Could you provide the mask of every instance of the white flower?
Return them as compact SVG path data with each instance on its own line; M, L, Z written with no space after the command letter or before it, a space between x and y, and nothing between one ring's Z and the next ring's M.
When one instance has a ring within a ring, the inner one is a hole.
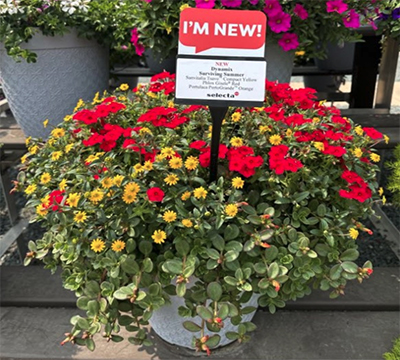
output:
M83 12L87 12L88 8L88 4L89 4L91 0L62 0L61 3L61 10L67 13L72 14L77 10L81 10Z
M11 15L15 14L19 12L23 13L23 8L19 6L20 0L0 0L0 14L5 14L7 13Z

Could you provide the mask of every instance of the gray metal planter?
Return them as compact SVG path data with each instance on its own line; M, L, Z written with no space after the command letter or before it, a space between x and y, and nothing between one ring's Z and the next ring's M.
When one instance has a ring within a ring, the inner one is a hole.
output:
M79 38L74 30L63 36L47 37L37 33L24 47L37 53L37 63L16 62L6 54L4 47L0 47L0 70L3 88L13 114L26 136L46 137L54 127L62 121L65 115L71 114L79 99L88 100L92 99L97 91L102 91L108 88L109 71L108 58L108 50L99 45L96 41ZM49 118L49 125L45 130L42 123Z

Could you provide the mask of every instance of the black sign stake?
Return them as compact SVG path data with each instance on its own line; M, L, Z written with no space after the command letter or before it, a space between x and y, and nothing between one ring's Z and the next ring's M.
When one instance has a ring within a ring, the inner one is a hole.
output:
M212 134L211 145L210 168L210 183L217 179L218 165L218 159L220 139L221 129L222 122L228 110L228 107L222 107L210 106L209 109L211 114L212 122Z

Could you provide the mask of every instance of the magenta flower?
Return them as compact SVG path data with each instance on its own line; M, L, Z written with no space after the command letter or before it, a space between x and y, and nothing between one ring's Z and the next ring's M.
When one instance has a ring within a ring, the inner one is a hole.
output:
M268 24L272 31L276 33L285 32L289 30L291 26L291 16L285 12L281 12L276 15L272 16L270 16L268 20L269 20Z
M226 7L234 8L242 6L241 5L243 0L221 0L221 5L225 6Z
M296 34L292 33L285 33L278 42L278 43L282 48L285 51L289 51L295 49L299 46L298 37Z
M142 56L144 52L144 50L145 50L143 45L139 43L137 44L135 44L135 50L138 56Z
M152 0L144 0L145 2L150 3L151 3Z
M304 20L308 18L308 13L306 9L300 4L296 4L295 9L294 7L294 12L300 19Z
M354 11L356 10L351 9L345 18L343 18L343 22L345 27L350 28L355 28L355 29L360 27L360 16L359 14Z
M125 45L121 45L121 50L127 50L128 48L129 47Z
M199 8L210 9L214 7L215 5L215 0L195 0L196 2L196 7Z
M250 4L255 5L257 5L259 2L259 0L248 0Z
M282 12L283 12L282 8L279 1L277 0L266 0L265 2L265 6L263 9L263 10L269 17L274 16Z
M341 0L332 0L327 2L327 11L328 13L332 12L336 12L340 14L344 12L348 9L348 5Z
M130 40L135 46L138 42L139 37L137 28L133 28L131 31L131 38Z

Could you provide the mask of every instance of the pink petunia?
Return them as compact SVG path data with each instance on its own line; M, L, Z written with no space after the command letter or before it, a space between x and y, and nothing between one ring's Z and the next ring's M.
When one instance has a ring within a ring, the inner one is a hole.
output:
M308 13L306 9L300 4L296 4L295 9L294 7L294 12L300 19L304 20L308 18Z
M264 12L270 17L278 14L282 12L283 11L279 1L277 0L266 0L265 2L265 6L263 9Z
M345 27L349 28L353 28L356 29L360 27L360 16L359 14L354 11L356 10L351 9L345 18L343 18L343 22Z
M142 56L145 50L144 46L142 44L138 43L135 46L135 50L138 56Z
M327 2L327 12L336 12L340 14L348 10L348 5L341 0L332 0Z
M131 38L130 40L135 46L138 42L139 37L137 28L133 28L131 31Z
M212 9L215 5L215 0L195 0L196 2L196 7L199 8L208 9Z
M221 5L226 7L235 8L240 7L242 3L243 0L221 0Z
M299 46L298 37L296 34L290 33L285 33L278 42L278 43L282 48L285 51L289 51L295 49Z
M285 32L289 30L291 26L291 16L285 12L281 12L273 16L269 16L269 26L273 32L278 33Z
M250 4L255 5L257 5L259 2L259 0L248 0Z

